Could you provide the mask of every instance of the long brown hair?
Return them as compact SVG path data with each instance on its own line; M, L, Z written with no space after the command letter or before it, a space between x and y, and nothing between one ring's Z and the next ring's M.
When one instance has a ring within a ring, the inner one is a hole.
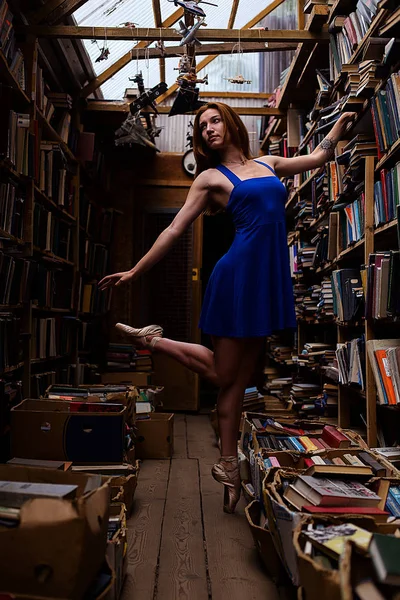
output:
M193 149L196 161L196 176L206 169L216 167L220 162L220 158L218 152L210 149L203 138L200 128L200 117L207 109L217 109L221 116L224 126L224 135L228 130L233 145L242 150L246 159L252 159L250 152L248 132L242 121L235 111L229 106L223 103L217 102L209 102L201 107L198 111L195 118L193 130Z
M207 169L216 167L220 163L220 159L218 151L211 150L207 145L202 135L200 128L200 117L207 109L217 109L221 116L224 126L224 136L229 132L232 144L241 150L246 159L252 159L250 151L249 138L247 130L243 122L234 110L229 106L223 103L217 102L209 102L201 107L198 111L195 118L193 129L193 149L196 161L196 170L195 177ZM205 214L216 214L223 211L215 207L210 206L205 212Z

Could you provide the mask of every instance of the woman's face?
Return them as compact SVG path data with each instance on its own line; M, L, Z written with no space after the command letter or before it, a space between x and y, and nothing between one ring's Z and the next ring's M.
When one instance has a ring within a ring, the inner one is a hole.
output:
M229 132L225 130L224 124L221 116L218 110L213 108L205 110L200 117L199 125L202 137L209 148L213 150L219 150L223 147L229 144Z

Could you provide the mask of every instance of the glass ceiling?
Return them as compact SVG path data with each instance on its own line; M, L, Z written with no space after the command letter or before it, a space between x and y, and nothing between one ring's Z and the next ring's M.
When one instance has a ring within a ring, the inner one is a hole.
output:
M88 40L83 41L92 63L96 75L100 74L135 46L135 41L124 41L106 40L107 27L113 27L132 22L139 27L155 27L152 0L89 0L73 14L78 25L105 27L105 41L99 40L95 44ZM128 80L139 71L143 72L145 87L152 87L160 81L159 59L146 60L145 50L141 49L134 60L127 65L100 87L105 99L122 99L126 88L136 86ZM238 86L221 79L221 70L223 66L224 77L229 77L237 74L238 60L237 56L226 56L217 57L202 74L209 72L209 85L200 85L200 91L238 91ZM219 6L209 6L203 3L202 7L206 13L206 24L212 28L226 28L231 10L232 0L212 0ZM234 27L240 28L272 2L272 0L240 0ZM244 54L240 62L241 71L245 78L254 78L254 55ZM175 82L177 73L174 69L178 63L178 58L166 58L166 83L170 86ZM161 17L163 21L178 9L170 0L160 0ZM259 91L258 76L250 85L246 85L245 91ZM108 59L96 62L105 44L109 51ZM175 45L175 42L166 42L166 45Z

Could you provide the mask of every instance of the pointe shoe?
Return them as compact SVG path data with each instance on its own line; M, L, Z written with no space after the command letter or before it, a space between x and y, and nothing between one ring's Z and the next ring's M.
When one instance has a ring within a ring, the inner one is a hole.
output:
M163 334L163 330L161 326L156 325L152 325L137 329L125 324L121 323L117 323L115 326L116 328L133 337L141 341L144 347L146 347L150 349L154 349L155 344L162 339Z
M228 457L222 457L219 463L214 464L211 471L212 475L216 481L224 485L224 503L223 508L224 512L231 514L234 513L237 504L240 498L241 488L238 461L237 456L232 456ZM226 468L223 463L233 464L231 468Z

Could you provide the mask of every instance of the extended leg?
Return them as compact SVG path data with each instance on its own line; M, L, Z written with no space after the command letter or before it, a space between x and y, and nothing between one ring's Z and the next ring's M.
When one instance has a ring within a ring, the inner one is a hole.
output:
M219 385L214 363L214 353L209 349L199 344L181 342L166 338L162 338L154 345L154 351L163 353L168 355L175 359L186 367L193 371L217 386Z

